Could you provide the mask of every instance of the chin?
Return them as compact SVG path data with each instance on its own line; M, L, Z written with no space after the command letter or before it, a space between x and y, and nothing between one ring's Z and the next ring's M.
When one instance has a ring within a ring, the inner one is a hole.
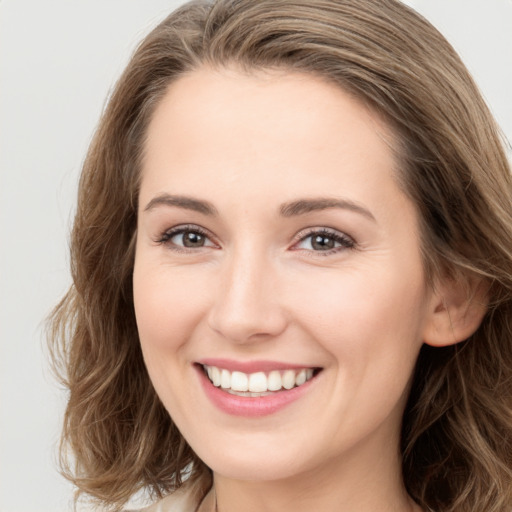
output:
M212 465L209 466L215 474L231 479L245 481L273 481L284 480L293 477L299 472L297 468L287 463L282 463L267 460L263 461L257 460L248 461L234 460L227 460L225 461L217 461Z
M210 446L203 450L199 449L196 453L214 473L226 478L247 481L273 481L287 479L315 468L313 462L308 460L307 454L291 446L289 451L278 453L268 442L266 448L256 447L235 447L232 443L228 449L225 445L218 444L218 448L212 450ZM297 456L298 452L303 456L299 460Z

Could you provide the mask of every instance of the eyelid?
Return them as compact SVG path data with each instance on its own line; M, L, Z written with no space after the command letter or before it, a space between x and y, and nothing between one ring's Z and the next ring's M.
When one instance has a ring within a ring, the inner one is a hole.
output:
M155 241L156 243L169 246L169 248L177 252L196 252L203 247L195 248L185 247L171 243L171 239L175 236L187 232L196 232L209 240L213 244L214 248L220 246L216 241L214 236L211 232L200 226L195 224L180 224L164 230L158 236ZM213 246L209 245L205 248L210 248Z
M294 240L291 248L292 250L303 251L317 255L324 256L356 248L357 244L356 240L351 236L337 229L331 228L324 226L317 226L303 229L294 236ZM341 246L323 251L317 251L310 249L297 248L296 246L311 236L316 235L318 234L332 237L337 242L341 244Z
M337 229L324 226L315 226L303 229L294 236L291 250L302 251L316 255L324 256L356 248L357 244L353 237ZM158 244L166 245L171 249L177 252L197 252L199 249L215 247L220 248L220 247L213 234L208 230L196 224L180 224L164 230L158 236L154 241ZM196 232L208 239L212 245L202 246L194 248L178 245L171 242L171 239L175 236L186 232ZM321 250L298 248L297 245L314 235L323 235L331 238L340 245L331 249Z

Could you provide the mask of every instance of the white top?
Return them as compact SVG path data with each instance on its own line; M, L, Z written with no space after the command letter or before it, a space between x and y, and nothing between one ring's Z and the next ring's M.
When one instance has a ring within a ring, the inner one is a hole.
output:
M156 503L139 511L124 511L127 512L215 512L215 493L211 489L201 501L200 489L196 486L190 486L184 485L184 486Z

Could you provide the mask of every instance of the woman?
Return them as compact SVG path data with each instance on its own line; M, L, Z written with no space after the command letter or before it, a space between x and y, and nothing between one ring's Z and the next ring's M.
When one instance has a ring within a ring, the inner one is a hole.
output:
M444 38L422 18L396 0L280 1L224 0L190 3L169 16L140 45L112 95L83 168L72 240L73 287L53 315L54 349L70 391L62 439L76 457L67 473L79 490L116 509L142 488L161 501L148 510L219 511L285 510L508 511L512 505L511 364L512 213L511 175L495 124L466 69Z

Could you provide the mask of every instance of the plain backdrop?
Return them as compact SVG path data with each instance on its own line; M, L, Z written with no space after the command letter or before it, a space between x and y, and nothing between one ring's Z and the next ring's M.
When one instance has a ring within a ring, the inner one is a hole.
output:
M170 11L183 2L167 0L0 0L0 512L64 512L72 509L72 488L59 476L56 465L56 450L65 395L52 378L48 369L44 345L44 318L69 286L68 257L68 235L73 212L78 174L90 139L108 93L139 40ZM408 0L410 4L432 21L455 46L474 75L508 139L512 136L512 0Z

